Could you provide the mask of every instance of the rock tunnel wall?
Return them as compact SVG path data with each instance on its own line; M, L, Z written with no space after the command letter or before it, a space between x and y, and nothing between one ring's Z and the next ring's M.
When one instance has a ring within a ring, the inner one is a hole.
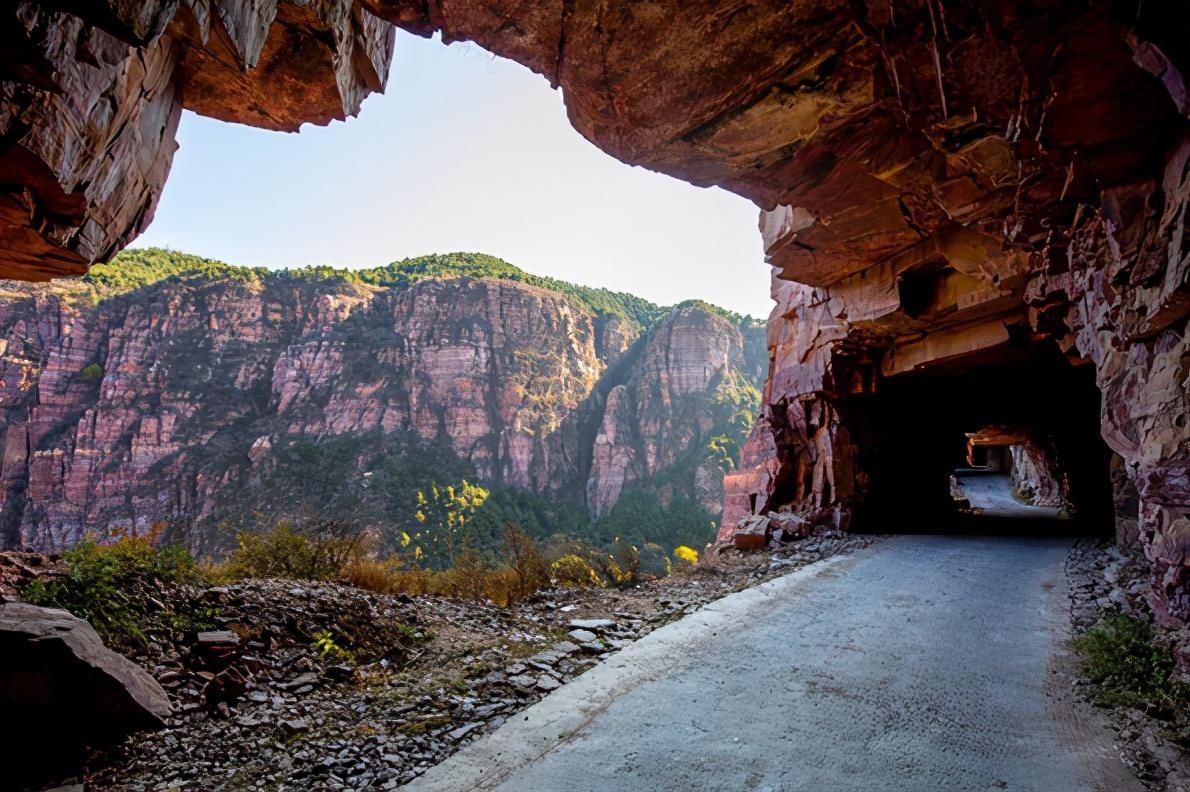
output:
M1062 462L1054 452L1036 440L1031 439L1024 443L1012 445L1008 449L1011 479L1014 492L1022 501L1030 505L1042 507L1065 507L1069 501L1068 485L1061 473Z
M1154 604L1168 625L1190 621L1190 444L1186 326L1190 305L1190 246L1184 234L1188 200L1190 9L1181 3L1128 0L764 0L743 4L714 1L462 0L18 0L0 15L0 275L35 279L76 272L111 255L146 226L168 171L179 109L282 131L352 114L366 93L383 87L397 27L471 41L532 68L563 89L573 126L611 155L702 185L718 184L758 203L768 259L776 269L766 406L739 471L727 479L729 516L786 505L844 526L873 484L863 460L863 400L909 372L994 358L1008 349L1047 344L1093 372L1101 397L1101 434L1118 458L1113 474L1121 520L1131 521L1153 564Z

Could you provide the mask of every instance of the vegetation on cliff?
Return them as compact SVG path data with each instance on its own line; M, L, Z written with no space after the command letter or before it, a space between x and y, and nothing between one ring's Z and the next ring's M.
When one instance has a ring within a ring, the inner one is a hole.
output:
M109 264L94 264L82 280L99 288L102 292L119 294L135 290L172 277L199 277L213 279L231 279L243 281L253 281L268 276L268 270L230 265L220 261L165 249L146 248L125 250L116 256Z
M56 457L52 467L15 466L0 515L0 544L59 547L113 527L138 533L146 523L162 522L164 538L207 558L240 551L277 525L337 524L370 538L376 554L418 552L421 567L441 570L465 554L486 564L500 562L511 524L542 546L552 562L578 557L611 582L636 569L661 573L676 546L700 547L713 537L719 509L719 476L733 466L756 409L767 356L759 325L696 300L665 309L637 297L531 275L497 258L477 253L424 256L365 271L317 267L277 271L238 266L167 250L135 249L94 268L84 280L36 286L12 284L0 332L9 334L8 356L0 356L0 374L15 395L7 418L38 438L34 451ZM592 447L612 390L618 389L617 444L633 459L624 470L603 458L601 506L591 507ZM91 495L75 503L60 499L77 448L93 448L83 484ZM43 391L27 384L60 367L69 372L70 392L55 396L55 410L35 410ZM26 327L39 316L34 294L58 300L61 320L30 335ZM469 494L467 511L435 509L435 499L451 487ZM571 560L562 564L584 580L588 572ZM32 424L44 412L53 425Z
M593 288L528 273L497 257L476 253L452 253L429 255L404 259L376 269L359 270L358 275L362 282L383 286L400 287L431 278L491 278L518 282L566 295L598 315L610 315L628 319L647 327L666 313L665 309L634 295L601 288Z
M427 279L481 278L513 281L563 294L597 315L617 316L647 327L664 315L668 310L632 294L581 285L529 273L495 256L463 252L420 256L396 261L384 266L359 270L324 266L312 266L276 270L232 265L216 260L161 248L133 248L121 252L110 263L94 265L83 280L97 288L100 297L126 293L171 278L249 281L270 280L300 280L338 282L394 288L403 288ZM746 318L709 304L699 304L738 323Z
M701 300L688 300L668 308L628 293L587 286L529 273L502 259L488 254L464 252L433 254L407 258L374 268L353 269L325 266L310 266L272 270L266 268L233 265L217 260L163 248L130 248L119 253L110 263L94 265L82 280L97 288L101 296L123 294L173 277L252 282L271 279L339 282L398 288L430 279L479 278L514 281L565 295L597 315L614 316L630 320L643 327L648 327L671 311L693 306L722 317L737 325L757 325L759 321Z

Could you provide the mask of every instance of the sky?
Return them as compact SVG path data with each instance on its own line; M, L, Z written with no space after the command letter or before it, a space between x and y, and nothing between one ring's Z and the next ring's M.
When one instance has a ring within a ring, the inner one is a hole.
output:
M567 122L561 93L523 67L468 44L445 45L400 32L387 90L366 99L359 117L325 127L306 125L296 134L269 132L184 114L179 131L179 148L153 224L135 245L167 247L233 263L274 268L318 264L358 268L429 253L472 251L497 255L529 272L634 293L662 305L697 298L761 318L769 313L769 268L764 263L755 207L747 200L716 188L704 189L616 160L581 137Z

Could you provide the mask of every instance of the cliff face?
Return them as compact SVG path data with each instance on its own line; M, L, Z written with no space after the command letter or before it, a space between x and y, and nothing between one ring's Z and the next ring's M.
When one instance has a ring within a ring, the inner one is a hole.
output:
M645 483L664 506L677 497L690 496L708 512L718 513L722 505L722 474L738 462L737 444L756 413L755 397L741 392L757 388L764 363L761 332L726 332L723 318L696 305L674 310L648 337L623 382L614 386L607 395L592 451L592 462L586 485L588 507L596 517L610 513L625 488L636 482ZM680 468L684 475L677 481L666 481L667 474ZM725 454L719 444L730 443Z
M1139 539L1152 563L1153 606L1167 627L1190 627L1190 259L1184 225L1190 203L1190 13L1184 3L1134 0L887 0L768 0L730 5L711 0L606 3L390 0L155 0L64 5L20 0L0 17L0 135L0 272L26 279L82 270L122 246L148 222L168 169L179 108L274 129L355 112L364 93L383 86L394 26L471 42L526 65L565 89L570 122L586 137L616 157L702 185L718 184L756 201L768 259L776 268L765 418L748 450L754 463L728 481L730 518L763 505L792 507L838 523L943 497L937 462L947 453L930 418L946 417L947 434L1007 416L1066 434L1062 456L1076 464L1098 459L1097 470L1071 471L1071 480L1110 482L1115 501L1096 508L1113 513L1121 540ZM1013 381L983 417L958 411ZM648 462L604 453L610 472ZM929 496L895 503L895 491L913 492L928 480ZM610 494L620 473L597 477L593 490ZM614 417L602 435L621 436Z
M626 486L668 476L666 494L718 508L722 461L706 447L725 422L715 394L722 384L759 381L762 371L753 342L750 365L740 327L698 305L673 309L649 329L626 317L597 313L565 293L500 279L428 279L402 287L378 287L331 277L264 275L252 281L199 275L172 278L121 294L63 281L36 287L9 282L0 295L0 411L4 453L0 476L4 545L48 549L66 547L87 533L165 525L199 550L231 538L212 529L223 518L244 526L255 512L277 517L319 513L362 515L393 527L406 525L415 510L394 493L419 459L445 458L441 475L471 475L498 487L523 490L587 509L597 518L611 512Z

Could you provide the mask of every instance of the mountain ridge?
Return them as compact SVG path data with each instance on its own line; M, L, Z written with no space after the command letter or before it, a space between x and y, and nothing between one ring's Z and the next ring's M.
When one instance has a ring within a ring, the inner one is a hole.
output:
M465 251L409 257L374 267L352 268L318 265L278 268L235 265L223 261L165 248L129 248L116 256L111 263L94 265L80 280L116 293L123 293L173 277L218 276L243 280L255 280L273 278L340 279L347 282L382 287L404 287L425 279L482 278L508 280L573 296L596 313L621 315L648 326L669 311L692 304L698 304L732 322L758 324L762 321L697 298L687 299L671 305L661 305L628 292L590 286L528 272L497 256Z
M720 505L722 472L730 467L751 421L766 361L762 328L691 300L644 316L626 294L600 303L515 279L442 274L449 256L400 262L362 276L344 270L263 271L165 251L131 251L143 261L116 261L81 281L6 285L0 296L0 421L5 447L0 474L0 535L5 545L57 549L90 534L160 529L197 552L218 555L236 531L257 523L322 515L358 522L388 542L416 529L410 507L417 488L470 478L491 487L493 496L474 527L478 547L494 541L506 521L524 522L535 536L568 535L605 545L615 540L670 545L710 541Z

